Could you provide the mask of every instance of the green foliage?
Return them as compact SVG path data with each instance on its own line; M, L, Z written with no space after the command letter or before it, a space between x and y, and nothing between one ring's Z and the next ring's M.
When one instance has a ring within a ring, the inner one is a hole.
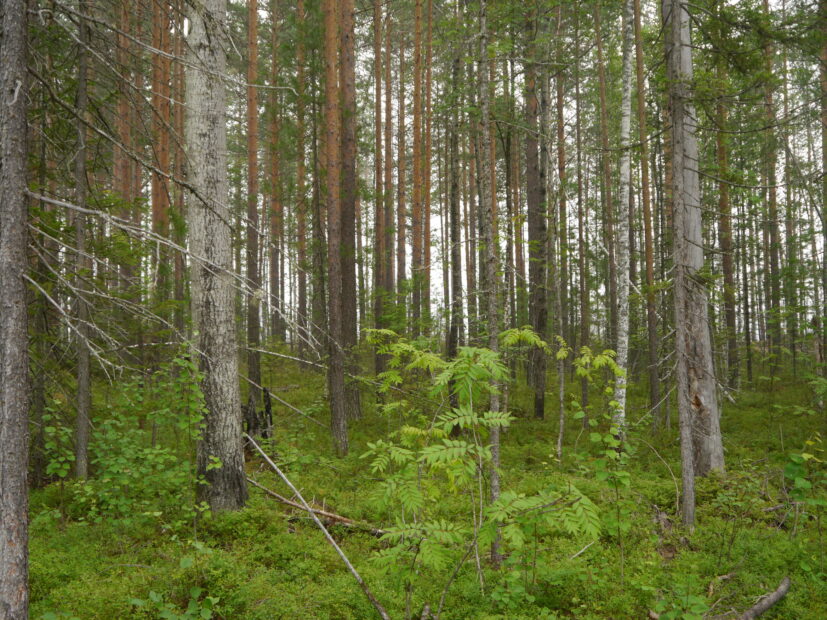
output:
M706 598L695 593L700 589L696 578L690 576L686 580L681 582L669 592L668 597L657 601L653 610L660 614L660 618L664 620L702 620L710 608Z
M528 325L521 328L513 328L505 331L500 334L500 342L503 348L522 350L520 349L539 348L549 352L550 350L548 344L535 332Z
M818 508L801 502L808 497L825 498L825 488L816 479L823 466L816 435L821 421L814 396L803 382L783 381L774 399L778 405L812 407L814 415L771 415L765 394L744 389L721 417L728 440L727 474L698 479L698 525L691 536L677 526L667 533L652 521L653 503L674 523L675 484L662 461L642 444L641 429L631 425L622 442L628 458L622 468L611 455L610 396L604 393L612 374L604 369L593 370L588 411L573 397L566 400L570 415L589 414L590 428L567 435L563 463L548 462L557 430L551 421L511 420L501 446L503 488L498 502L492 503L478 491L487 489L487 479L478 475L480 458L488 459L488 386L480 386L472 404L458 400L456 408L449 407L449 387L433 392L437 373L398 368L405 392L393 390L353 428L353 444L373 453L365 458L328 459L328 433L298 416L280 415L270 449L309 499L328 509L387 531L387 540L333 524L330 531L392 617L404 617L407 597L414 618L427 602L434 609L455 570L442 612L442 618L639 618L654 610L679 618L746 608L788 573L795 586L773 611L777 617L815 618L824 616L825 585ZM305 516L253 490L244 511L198 518L198 541L186 542L193 530L164 531L154 517L118 521L110 518L80 522L59 511L60 484L33 492L31 508L31 617L52 613L60 619L156 618L168 604L179 617L188 611L193 587L216 599L212 617L266 620L276 617L370 618L372 609L323 536ZM320 417L324 377L278 361L272 368L291 389L283 398ZM678 470L678 446L673 435L647 439L676 474ZM155 401L153 384L147 380L142 404L134 409L144 428L146 446L151 444L151 428L146 418ZM803 470L784 475L791 449L780 452L780 425L785 445L804 457ZM631 486L598 477L601 458L610 472L626 472ZM528 394L505 378L500 388L514 405ZM489 544L500 533L501 568L494 571L489 561ZM629 411L643 411L645 394L631 390ZM262 484L279 491L276 477L259 470L254 474ZM157 432L157 445L173 446L175 431ZM796 500L796 477L813 485ZM181 460L186 460L185 434L179 431ZM128 604L133 597L147 602L143 608ZM149 591L159 594L160 606L149 599ZM181 492L190 493L194 483L191 478ZM618 523L616 483L622 512ZM57 419L68 416L55 404Z
M213 616L216 604L220 601L219 597L203 596L203 588L193 587L189 591L190 597L185 609L181 610L177 605L166 601L162 595L154 591L150 591L147 599L132 598L129 603L139 610L145 610L151 613L156 618L167 620L210 620Z
M63 479L67 477L75 461L75 455L73 449L72 429L68 426L61 423L59 412L60 401L53 400L51 405L46 407L42 420L43 422L44 448L46 459L46 475Z
M476 555L499 539L501 551L508 557L509 568L491 596L508 610L519 600L525 602L533 597L524 589L525 571L537 571L536 550L540 540L553 535L595 539L601 530L598 507L572 485L563 493L549 486L532 495L505 489L496 501L487 504L482 479L493 464L488 436L492 428L507 428L515 419L507 412L486 410L487 398L509 379L509 373L496 352L474 347L461 347L455 359L444 362L399 339L380 350L391 355L389 366L410 373L425 369L436 374L427 396L434 399L448 396L457 404L438 413L428 426L405 425L391 434L391 440L370 441L362 458L370 459L372 473L382 477L375 499L379 507L393 517L395 524L383 537L386 546L376 553L373 561L409 592L433 582L436 576L447 582L449 572L472 552ZM529 330L511 330L502 337L510 345L540 346L541 341ZM466 506L459 521L445 509L465 502ZM401 372L396 376L401 383L408 380ZM394 339L389 333L383 332L381 337Z
M811 438L806 440L803 451L790 454L784 470L784 477L793 484L789 491L790 497L794 500L802 503L819 517L827 505L827 499L824 494L827 490L827 468L823 459L824 453L823 441L820 433L816 432Z
M85 480L69 481L68 486L70 499L66 509L71 516L84 521L98 522L113 517L126 525L139 520L148 520L173 529L181 527L190 521L196 509L193 502L182 501L182 497L190 496L195 483L193 463L190 454L199 435L204 411L203 397L198 384L200 377L194 362L186 357L178 357L148 378L138 377L121 383L117 393L95 422L90 445L90 460L93 476ZM44 417L51 423L45 428L47 463L47 472L62 479L67 475L74 459L71 449L72 429L65 425L57 425L57 414L51 408ZM221 466L212 462L208 467Z

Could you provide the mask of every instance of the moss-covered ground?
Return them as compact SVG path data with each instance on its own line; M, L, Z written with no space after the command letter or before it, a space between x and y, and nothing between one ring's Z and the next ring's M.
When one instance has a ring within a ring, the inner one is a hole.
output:
M793 480L783 474L791 453L815 452L819 445L804 446L826 430L827 420L804 380L787 377L773 385L741 390L725 403L722 420L727 462L726 474L699 480L697 526L691 533L680 527L676 510L680 471L675 411L671 430L652 436L645 419L633 434L629 488L620 495L594 475L594 448L578 422L569 418L562 464L554 458L557 427L553 393L545 422L519 415L529 397L517 391L510 397L518 418L502 437L502 487L528 493L543 488L573 484L609 516L623 508L629 528L622 536L602 535L594 541L560 535L541 540L532 550L538 567L523 595L504 601L490 595L507 577L481 558L482 581L473 560L464 564L445 599L442 618L644 618L654 609L664 618L734 617L789 576L793 583L788 595L767 613L766 618L827 619L827 571L822 533L825 508L793 502ZM31 499L31 617L111 620L116 618L191 617L261 620L279 618L371 618L374 610L323 535L308 518L251 487L248 507L239 513L209 516L173 528L138 519L85 522L72 517L59 482L34 492ZM394 516L377 508L373 496L379 482L362 455L368 443L395 429L399 421L377 413L370 389L364 394L365 417L352 425L350 456L334 459L327 424L323 376L284 360L269 360L263 377L276 394L322 423L321 427L278 403L274 406L275 437L270 445L279 463L308 500L345 516L381 527L393 522ZM369 533L333 525L332 533L393 619L405 617L406 591L373 557L384 543ZM435 608L451 569L420 578L410 596L410 612L417 618L426 602ZM292 495L260 459L249 458L248 475L283 495ZM629 418L633 423L645 415L643 386L632 388ZM446 498L445 513L463 519L463 502ZM814 478L808 497L824 498L827 492ZM809 459L806 470L815 476L824 466ZM190 489L183 488L181 503L191 502ZM815 410L811 415L796 414L795 406Z

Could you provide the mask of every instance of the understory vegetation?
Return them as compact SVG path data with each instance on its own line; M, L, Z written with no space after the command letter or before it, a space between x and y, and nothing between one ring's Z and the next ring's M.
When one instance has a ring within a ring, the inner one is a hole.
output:
M521 334L506 332L502 354L465 347L451 364L428 352L425 339L410 343L387 331L372 334L390 356L388 371L362 388L364 417L353 429L351 455L335 459L328 427L323 375L272 355L265 360L262 378L274 396L272 436L262 445L313 507L348 518L345 522L320 517L391 617L422 617L424 607L443 618L698 618L740 614L789 575L793 587L765 617L818 619L827 613L824 525L827 490L822 439L825 429L823 380L790 377L737 392L723 404L722 423L728 471L697 479L698 516L693 533L679 525L680 464L676 423L652 436L643 384L631 382L628 432L621 448L610 431L611 353L583 352L575 357L566 387L566 425L561 462L556 459L557 423L529 418L532 394L511 373L522 376ZM50 408L47 446L51 483L31 497L31 617L45 619L178 618L368 618L376 612L307 513L277 501L252 485L247 508L215 516L195 504L194 449L203 402L196 386L197 370L184 357L150 377L97 386L96 398L108 405L93 422L94 478L71 481L61 464L72 451L62 440L67 406L57 396ZM483 499L491 458L486 434L494 426L501 427L501 497L490 505ZM245 473L258 484L290 499L293 495L263 461L249 451ZM484 412L491 378L498 382L509 414ZM590 407L581 408L579 373L590 379ZM491 545L497 539L500 562L492 562ZM301 411L281 406L281 398Z

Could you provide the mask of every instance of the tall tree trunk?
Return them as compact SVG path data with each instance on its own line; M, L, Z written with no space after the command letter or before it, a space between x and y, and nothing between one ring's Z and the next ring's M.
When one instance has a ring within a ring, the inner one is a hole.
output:
M555 77L558 180L558 196L557 234L559 246L559 260L560 266L557 295L557 306L559 334L569 346L573 342L569 334L568 311L568 240L566 168L565 127L564 110L564 92L565 72L561 68ZM562 458L565 424L565 388L566 358L561 355L557 360L558 400L558 421L557 456L559 462ZM557 10L557 29L556 36L558 44L556 53L559 65L563 65L562 44L563 10L563 5L559 4Z
M796 232L795 213L798 206L793 186L791 170L794 162L789 142L790 131L788 127L783 127L782 134L784 157L784 185L786 189L785 204L785 249L786 269L782 270L784 282L784 292L785 304L788 310L786 324L789 337L789 344L791 352L793 376L797 378L798 372L798 338L800 311L798 300L799 281L802 275L799 269L799 241ZM790 81L786 47L783 54L782 70L783 74L783 118L789 118L789 97L788 86ZM786 19L786 2L782 2L784 13Z
M601 158L603 191L603 213L606 230L606 243L608 254L608 289L609 303L608 314L609 318L608 343L611 348L616 348L618 315L617 311L618 305L617 290L618 278L615 251L616 240L614 230L615 220L612 193L611 166L611 153L608 134L608 117L605 68L601 27L601 7L599 2L595 12L595 34L597 55L598 80L600 119Z
M747 265L748 261L746 244L744 231L741 231L738 244L740 264L742 265L743 306L743 317L747 381L751 384L753 379L752 368L752 328L750 294L748 267Z
M706 474L712 470L724 470L724 461L709 324L706 286L698 274L704 262L700 200L700 191L697 164L699 155L696 134L696 116L690 90L693 74L690 40L689 13L680 0L667 0L664 10L665 28L670 44L666 54L672 116L672 133L675 279L674 290L678 391L683 479L683 498L682 513L684 524L691 527L695 524L694 476Z
M384 184L383 188L384 216L384 254L382 258L384 265L384 288L390 296L394 290L394 232L395 228L394 223L395 215L393 191L393 155L392 132L392 74L391 70L392 62L392 45L391 41L392 21L389 5L386 12L385 45L385 63L384 67L385 77L384 158Z
M324 63L325 73L324 118L326 162L326 197L328 232L327 240L328 284L328 368L327 375L331 415L332 432L335 449L338 455L343 456L348 453L347 421L345 395L342 302L342 208L340 190L340 126L341 117L338 63L339 59L339 3L334 0L323 0L324 28Z
M423 204L423 240L422 269L422 318L424 331L428 333L430 329L431 317L431 183L432 157L432 41L433 19L433 0L427 0L427 21L425 43L425 62L424 75L425 89L424 122L424 145L422 166Z
M423 235L422 212L423 208L422 191L422 93L422 56L421 52L422 42L423 0L414 0L414 47L413 106L412 203L412 306L411 310L412 330L414 337L419 336L421 325L423 264L423 255L422 251Z
M152 19L153 47L160 52L154 52L152 58L152 118L154 162L159 170L151 175L152 231L165 238L169 236L170 220L170 123L171 119L170 72L171 62L168 55L171 51L170 40L170 16L172 12L167 0L158 0L152 3L153 10ZM164 302L169 299L169 270L168 249L166 245L161 244L156 255L153 275L155 291L155 299L159 302Z
M365 256L364 233L362 217L362 208L361 197L357 195L355 206L356 234L356 257L357 279L356 285L358 300L358 329L357 340L367 325L366 321L367 315L367 284L365 280Z
M3 293L0 303L0 447L0 579L0 616L9 620L26 620L28 616L28 483L27 479L29 383L26 286L24 280L27 269L27 202L26 195L27 137L26 108L28 98L27 61L27 3L23 0L8 0L0 4L0 162L0 289Z
M305 17L304 0L297 0L296 6L298 31L296 45L296 152L297 156L296 181L297 263L297 285L298 291L297 332L299 357L304 357L309 339L308 303L307 298L307 274L309 266L307 258L307 204L305 184L306 180L305 141L305 50L304 46L305 32Z
M451 266L451 281L450 318L447 342L447 356L449 360L455 358L462 338L463 313L462 301L461 224L460 220L459 169L459 94L460 54L455 50L451 68L451 86L449 96L452 102L449 135L449 159L450 179L449 218Z
M582 132L580 86L580 13L578 10L576 20L576 46L575 77L576 146L577 156L577 206L578 228L578 269L580 312L580 348L590 346L590 323L589 292L587 279L588 275L586 267L586 230L585 225L586 215L585 211L588 192L584 192L582 152ZM584 411L587 410L589 395L589 383L587 377L581 377L581 405ZM584 416L583 423L585 429L588 424L588 420Z
M649 406L654 420L659 418L660 399L659 362L658 358L659 338L657 327L656 296L654 274L654 246L650 189L649 160L649 138L647 129L641 14L640 0L634 0L635 45L638 128L640 145L641 185L641 195L644 230L644 243L646 282L646 303L649 391Z
M270 288L271 326L272 336L280 340L284 339L285 322L283 316L286 309L283 297L284 278L283 271L285 246L284 241L284 211L281 192L281 171L280 138L281 127L279 91L275 90L277 86L280 71L279 60L279 45L280 13L279 0L272 0L270 9L272 25L271 39L272 55L270 77L270 84L273 89L270 96L270 132L269 147L270 181Z
M560 70L555 78L557 126L557 154L559 198L558 203L558 235L560 268L559 277L560 334L570 345L573 339L569 334L568 311L568 240L567 189L564 100L565 70ZM562 42L563 12L563 3L557 8L557 40ZM558 61L562 67L564 60L563 56L562 45L557 50Z
M355 231L357 190L356 89L355 64L354 0L340 0L341 19L340 28L340 45L341 133L341 239L340 254L341 276L341 293L339 300L342 316L342 344L346 370L351 375L358 375L358 364L353 350L357 343L357 308ZM345 381L345 404L347 415L351 418L361 418L361 401L357 383Z
M236 510L245 504L247 493L243 464L241 409L234 311L231 236L227 171L226 103L223 79L226 63L223 39L226 31L226 0L205 0L196 7L189 5L188 62L186 68L186 88L189 98L185 128L185 141L191 166L189 179L192 189L188 211L188 225L192 263L192 310L200 368L203 373L202 388L206 405L205 425L202 438L198 445L197 472L208 484L198 486L198 498L207 501L212 511ZM215 458L220 462L220 467L214 467Z
M174 177L180 180L186 178L186 159L183 147L184 123L186 92L185 91L184 65L181 60L184 56L184 0L176 0L174 16L175 32L173 42L173 52L176 59L172 69L173 95ZM179 338L183 338L185 329L186 269L184 252L174 251L174 288L173 293L175 302L174 323ZM178 182L173 184L173 205L175 216L173 230L173 242L182 247L186 245L186 232L184 222L186 217L184 188L182 183Z
M820 55L821 133L821 166L822 189L821 195L822 239L822 248L827 248L827 0L819 0L819 30L823 41ZM821 321L819 325L822 356L827 350L827 327L823 310L820 314ZM821 267L822 300L827 300L827 256L822 256ZM827 366L822 366L822 373L827 377Z
M131 203L134 198L132 194L133 184L131 178L131 160L128 154L132 147L130 120L131 107L128 94L129 85L127 80L118 80L118 88L116 130L118 144L113 149L113 177L114 189L125 204L120 216L129 219ZM122 73L127 76L131 75L129 59L132 51L130 43L131 29L130 7L131 3L126 0L121 0L118 13L118 28L120 32L117 36L116 61ZM124 266L121 269L121 287L128 288L131 277L128 267Z
M376 328L384 327L385 297L389 292L384 289L386 282L386 274L388 267L386 260L386 235L385 206L383 182L384 169L382 155L382 54L381 50L382 32L382 0L374 0L373 28L374 76L374 120L375 124L374 145L374 194L374 218L375 224L374 247L374 322ZM374 356L374 366L376 375L383 372L386 366L386 356L376 352ZM384 123L389 124L387 118Z
M528 304L526 283L525 248L523 230L525 220L523 215L522 202L521 175L520 132L511 131L512 143L511 149L512 155L513 198L514 212L515 278L517 316L519 325L525 325L528 321ZM510 75L510 88L512 95L512 110L514 118L517 118L516 104L515 69L514 51L509 59Z
M513 140L511 128L507 128L504 133L500 131L501 142L503 147L506 190L505 194L506 202L506 245L505 266L506 288L508 315L508 320L504 322L511 328L516 328L518 324L517 319L517 298L514 262L515 213L514 204L514 180L512 159L515 155L513 148ZM513 95L507 89L506 98L511 102ZM506 78L506 89L509 84Z
M311 207L312 207L311 259L312 265L311 279L312 287L312 319L310 332L313 345L320 348L315 352L321 356L328 347L329 333L327 313L326 280L325 266L327 258L326 223L327 202L325 197L323 205L322 168L327 166L326 134L320 135L319 121L323 122L318 111L318 103L314 86L314 95L311 106L311 118L313 147L312 151L313 167ZM338 31L336 35L338 43ZM337 175L337 181L341 180Z
M479 25L480 29L479 44L478 77L480 109L480 145L482 153L479 177L481 202L480 207L483 226L483 242L485 249L486 304L488 348L495 352L499 349L498 311L497 252L494 233L495 225L494 197L491 182L490 160L488 156L491 146L491 136L489 110L488 51L487 12L486 0L481 0L479 12ZM500 463L500 430L498 426L493 426L490 431L491 467L489 474L491 497L492 502L498 501L500 493L499 467ZM499 552L499 538L492 543L491 553L494 566L498 567L501 560ZM491 412L499 411L499 392L495 389L491 394L489 406Z
M477 267L478 259L477 253L478 245L478 239L476 225L478 219L477 210L477 193L476 189L477 179L473 150L470 143L475 139L468 137L466 145L467 171L467 197L468 211L466 219L466 245L468 256L466 265L467 279L468 321L468 340L472 342L478 333L478 317L482 310L478 303Z
M622 74L620 147L621 152L616 234L617 292L616 362L621 371L621 375L615 378L614 399L617 403L613 415L613 422L622 435L626 426L626 401L627 377L629 370L628 356L629 340L629 298L630 274L629 217L631 194L631 121L632 73L634 0L625 0L623 15L623 49Z
M397 215L396 238L397 282L398 303L402 305L402 316L404 317L406 302L406 240L407 216L406 193L406 160L407 154L405 120L406 116L405 107L405 38L403 34L400 38L399 49L399 72L398 79L399 83L398 104L398 139L397 172L398 176L397 187Z
M769 236L769 262L770 306L769 325L773 357L771 364L771 373L774 377L780 364L782 339L781 294L781 280L779 259L780 243L777 196L777 155L776 116L773 92L775 85L773 81L773 48L768 40L764 47L766 80L764 95L768 137L764 145L766 157L766 181L768 196L767 204ZM764 0L764 11L769 17L769 0Z
M84 279L89 276L89 264L86 255L86 215L78 210L74 220L76 252L74 281L77 323L76 371L77 387L77 407L75 449L75 475L82 479L88 476L88 446L90 434L91 390L89 339L91 335L89 327L89 307L81 291L85 288ZM80 209L85 209L87 200L87 175L86 118L88 103L88 61L87 48L89 40L88 25L84 14L88 7L83 1L80 6L77 92L75 108L76 118L77 152L75 156L74 178L75 184L75 202Z
M538 157L538 104L536 78L536 43L538 22L537 11L533 9L526 25L527 42L525 76L525 120L527 128L525 140L527 212L528 222L528 251L530 296L529 305L530 322L533 330L542 338L546 337L547 319L547 311L545 274L547 237L545 203L541 201L541 182ZM545 353L540 347L534 347L529 354L529 381L534 393L534 414L536 418L543 419L545 410L546 359Z
M738 362L735 302L735 291L733 257L728 155L727 120L727 109L721 94L716 106L717 125L716 140L718 187L718 222L720 249L722 256L724 310L726 328L728 383L730 387L736 387L739 369ZM719 65L717 69L719 83L723 85L727 80L724 68Z
M261 278L258 259L259 247L259 219L258 198L259 190L258 167L258 99L257 95L258 63L258 0L248 0L248 52L247 75L247 174L246 273L248 291L247 298L247 356L250 403L252 407L257 407L261 398L261 390L260 333L260 300Z

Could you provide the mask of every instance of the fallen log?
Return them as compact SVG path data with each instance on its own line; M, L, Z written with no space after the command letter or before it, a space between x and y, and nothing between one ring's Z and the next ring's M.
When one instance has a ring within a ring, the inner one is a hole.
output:
M386 531L367 524L358 522L343 516L324 510L311 507L312 512L321 517L333 523L347 527L366 531L377 537L384 535ZM270 497L284 504L306 512L307 510L304 506L285 497L267 488L260 484L251 477L246 477L249 483L265 492Z
M763 596L752 607L747 610L740 616L739 620L752 620L758 617L764 613L783 598L789 590L791 583L790 579L787 575L781 582L777 589L771 593Z

